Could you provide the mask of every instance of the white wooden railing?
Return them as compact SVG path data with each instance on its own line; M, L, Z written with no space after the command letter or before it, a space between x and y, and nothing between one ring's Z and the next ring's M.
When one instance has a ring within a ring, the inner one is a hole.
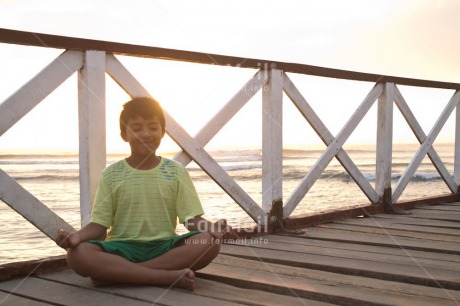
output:
M311 66L207 54L48 35L0 29L0 43L22 44L66 50L28 82L0 104L0 135L3 134L74 73L78 73L80 168L81 221L83 226L88 222L99 174L106 164L105 113L105 78L107 74L132 97L151 95L120 62L114 54L213 64L255 68L259 69L223 108L193 137L177 123L170 114L165 113L167 134L183 149L174 158L185 165L194 160L257 224L266 225L270 222L291 219L291 215L334 157L336 157L369 200L368 209L379 207L391 211L423 159L427 154L452 193L451 198L456 199L460 180L459 121L456 126L455 165L453 175L448 171L432 145L450 114L456 109L458 118L460 95L460 84L419 80L352 72ZM262 88L263 121L262 134L262 203L256 203L203 148L247 102ZM289 72L371 82L375 84L352 116L336 136L332 134L289 78ZM286 201L282 191L282 133L283 125L282 118L283 90L327 147L317 161ZM0 198L52 239L59 228L72 228L65 221L55 214L2 170L0 170ZM374 103L378 103L377 134L376 178L375 189L367 180L344 149L344 144ZM406 85L453 89L455 92L429 133L425 134L398 88L399 84ZM414 157L392 191L391 178L393 131L393 102L398 107L421 145ZM266 217L271 211L271 218Z

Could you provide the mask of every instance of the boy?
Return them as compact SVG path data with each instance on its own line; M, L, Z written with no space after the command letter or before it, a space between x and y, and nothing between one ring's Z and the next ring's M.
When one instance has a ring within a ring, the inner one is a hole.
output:
M233 232L224 219L212 224L200 216L204 213L189 174L183 166L173 161L156 155L156 151L165 133L165 119L160 104L151 98L135 98L125 104L120 116L121 137L130 145L131 155L127 158L110 165L102 173L93 208L91 222L80 230L72 234L60 229L56 241L59 246L68 250L67 261L70 267L79 274L89 276L95 286L107 283L124 283L175 286L194 291L195 271L206 266L218 255L220 247L218 240ZM177 217L191 232L178 237L175 232ZM107 234L107 238L103 241L97 240Z

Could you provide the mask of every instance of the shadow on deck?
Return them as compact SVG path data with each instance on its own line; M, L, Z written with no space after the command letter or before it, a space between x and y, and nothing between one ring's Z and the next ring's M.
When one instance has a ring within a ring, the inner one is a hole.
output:
M411 215L374 215L370 217L349 219L307 228L302 235L270 235L245 241L232 245L223 245L221 255L210 265L197 273L196 291L192 293L185 290L154 287L115 286L94 288L89 280L81 277L65 268L49 272L52 267L64 265L65 261L61 258L41 264L42 273L6 280L0 283L0 305L149 305L153 304L168 305L326 305L460 305L460 202L440 205L421 207L410 211ZM15 273L11 265L0 267L1 279L6 279L8 273Z

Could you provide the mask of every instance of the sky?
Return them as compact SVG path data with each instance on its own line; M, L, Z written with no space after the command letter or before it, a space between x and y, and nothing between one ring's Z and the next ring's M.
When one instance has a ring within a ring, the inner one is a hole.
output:
M158 1L82 0L74 1L52 0L0 0L0 28L11 29L193 51L297 63L387 75L460 83L460 42L458 38L460 5L459 0L388 0L258 1ZM120 60L178 122L193 136L244 84L256 70L133 58L119 57ZM0 153L13 150L78 150L77 108L77 83L75 74L0 138ZM290 75L293 81L333 134L337 134L373 85L368 83ZM61 50L0 44L0 104L62 52ZM261 141L261 97L259 93L243 109L210 143L209 147L242 146L258 146ZM453 91L401 87L402 92L427 135ZM120 139L117 120L121 106L129 97L108 77L107 86L107 122L108 152L128 151L127 145ZM284 145L291 146L320 143L319 139L284 95ZM348 142L356 143L375 143L375 106L359 126ZM412 142L416 139L396 110L395 115L395 142ZM454 126L452 117L439 136L439 141L452 141ZM165 139L161 148L166 151L177 149L170 139Z

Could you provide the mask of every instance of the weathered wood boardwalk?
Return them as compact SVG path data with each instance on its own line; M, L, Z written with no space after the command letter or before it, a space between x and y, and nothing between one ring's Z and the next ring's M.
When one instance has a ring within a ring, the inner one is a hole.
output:
M438 305L460 305L460 202L440 205L421 207L410 211L411 215L373 215L369 217L349 219L307 228L299 235L270 235L223 246L221 254L210 266L198 272L196 290L192 293L184 290L153 287L115 286L94 288L88 279L79 276L67 269L49 273L11 279L0 283L0 305L152 305L230 305L234 304L255 305Z

